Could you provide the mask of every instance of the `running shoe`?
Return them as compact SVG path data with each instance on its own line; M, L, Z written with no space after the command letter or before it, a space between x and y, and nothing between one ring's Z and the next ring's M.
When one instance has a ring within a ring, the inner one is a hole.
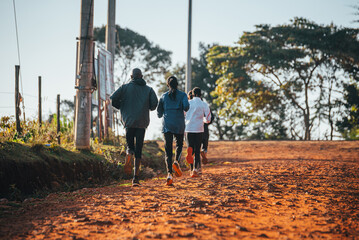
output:
M168 186L172 186L173 185L173 181L172 174L169 173L167 177L166 185Z
M173 169L176 176L176 177L180 177L182 176L182 172L179 164L178 161L174 161L173 165L172 166Z
M126 154L125 160L124 171L127 175L131 175L133 167L132 154Z
M207 153L203 151L201 151L202 162L203 164L207 164L208 162L207 155L206 157Z
M186 159L189 164L193 164L193 160L194 161L192 153L193 153L193 149L192 147L188 147L187 150L187 154Z
M191 176L192 178L199 177L198 170L196 169L195 168L192 172Z
M139 182L138 178L133 178L132 182L132 186L135 187L136 187L140 186L140 182Z

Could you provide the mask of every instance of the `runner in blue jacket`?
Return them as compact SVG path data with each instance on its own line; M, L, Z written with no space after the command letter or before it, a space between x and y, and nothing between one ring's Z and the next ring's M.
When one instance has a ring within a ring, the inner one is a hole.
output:
M184 112L189 110L189 104L186 93L183 92L177 89L178 83L176 76L170 76L167 80L167 86L169 87L169 91L163 94L159 101L157 109L157 113L159 118L163 117L162 124L162 131L164 135L165 149L165 160L168 174L166 183L171 186L173 182L172 174L174 169L176 177L180 177L182 174L179 163L182 151L185 127L185 121ZM175 160L172 164L173 150L173 138L175 138L176 144L176 151Z

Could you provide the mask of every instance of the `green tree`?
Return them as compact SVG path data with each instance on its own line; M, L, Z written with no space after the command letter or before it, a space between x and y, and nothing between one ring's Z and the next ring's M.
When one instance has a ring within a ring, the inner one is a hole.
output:
M342 104L343 104L345 110L346 116L343 117L343 119L337 121L336 124L339 129L339 131L345 139L350 140L359 140L359 90L356 84L349 84L345 86L346 92L344 96L344 100Z
M127 28L122 28L116 24L116 46L115 53L116 51L115 61L116 63L115 68L118 74L117 83L119 85L124 83L129 80L130 75L132 68L139 67L143 72L144 77L147 81L152 82L164 76L171 64L171 52L161 48L157 45L149 41L146 37ZM100 46L104 48L105 44L105 38L106 26L94 28L94 38Z
M208 59L208 66L212 73L221 76L216 82L216 87L212 94L215 97L214 102L218 105L221 118L225 120L229 127L237 130L237 134L230 134L230 139L287 139L286 129L283 118L284 105L283 101L275 89L267 86L261 81L255 81L247 72L245 58L240 56L237 48L222 46L216 46L210 49L207 55Z
M218 46L211 49L208 55L209 65L211 72L221 76L217 83L218 85L214 93L218 96L218 102L226 105L222 110L223 115L227 112L231 112L235 117L244 121L259 118L265 121L267 117L263 118L262 113L272 112L269 116L278 116L280 121L284 122L281 112L285 111L287 120L290 124L290 132L293 138L310 140L313 127L320 115L317 107L324 104L317 104L324 101L328 106L328 116L332 116L332 112L335 107L336 100L340 98L340 94L334 96L333 92L340 93L342 89L343 83L348 81L351 77L356 78L358 74L358 68L354 61L357 57L353 51L358 49L358 30L345 28L339 29L333 25L325 26L319 25L302 18L296 18L288 25L281 25L274 27L267 25L258 25L256 32L245 32L238 42L239 46L233 47ZM329 76L323 77L329 70L333 73ZM331 78L337 85L328 82ZM302 128L304 133L299 133Z
M244 138L245 132L245 126L241 124L237 125L235 124L233 112L229 111L225 111L226 115L221 114L221 109L223 109L225 104L217 101L218 95L212 94L217 86L217 80L221 77L210 72L207 67L208 66L207 55L212 47L216 45L206 45L200 42L199 46L199 50L200 54L198 59L194 58L192 61L192 85L197 86L201 88L203 92L203 97L209 105L211 110L215 117L212 124L210 125L210 129L213 133L220 140L229 139L234 140Z

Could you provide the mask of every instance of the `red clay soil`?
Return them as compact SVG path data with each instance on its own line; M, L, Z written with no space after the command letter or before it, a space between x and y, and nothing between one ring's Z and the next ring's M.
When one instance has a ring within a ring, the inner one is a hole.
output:
M297 239L305 238L313 239L359 239L359 142L323 142L319 141L303 142L290 142L286 141L276 142L226 142L210 142L209 158L211 163L203 167L203 175L198 178L190 178L187 171L181 178L174 178L174 187L166 187L164 178L153 179L143 182L139 188L133 188L127 184L117 184L101 188L83 189L70 193L59 193L51 194L45 199L28 200L16 207L4 202L2 206L8 208L0 219L0 238L5 239L182 239Z

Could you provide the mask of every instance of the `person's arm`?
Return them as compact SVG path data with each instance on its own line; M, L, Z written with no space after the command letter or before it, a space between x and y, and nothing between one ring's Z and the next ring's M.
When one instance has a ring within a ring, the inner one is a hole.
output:
M213 120L214 120L214 116L212 110L210 108L211 120L209 123L210 124L212 124Z
M159 103L157 109L157 115L160 119L162 117L164 112L163 101L163 96L162 96L159 101Z
M150 110L152 111L156 109L158 102L158 100L157 96L152 88L151 87L150 94Z
M205 121L203 122L208 123L211 121L211 113L209 107L207 103L203 102L204 109L204 113Z
M112 104L112 106L116 108L116 109L120 109L121 107L121 94L122 86L118 88L110 97Z
M186 113L189 109L189 104L188 99L186 94L184 94L182 101L183 109Z

